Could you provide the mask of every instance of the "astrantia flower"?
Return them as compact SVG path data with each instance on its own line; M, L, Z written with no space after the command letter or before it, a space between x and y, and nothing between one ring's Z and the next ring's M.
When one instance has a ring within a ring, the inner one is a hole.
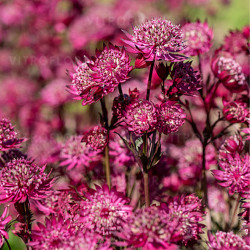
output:
M185 120L186 116L183 109L182 110L181 105L180 105L175 102L171 101L167 101L167 102L162 103L159 108L158 117L157 128L160 133L168 134L171 133L178 131L179 127L183 125Z
M243 73L242 74L242 69L241 67L233 58L229 57L219 56L215 56L215 57L212 61L212 69L215 76L219 78L219 79L223 84L226 88L233 92L239 92L245 89L246 85L245 77Z
M173 68L171 72L171 77L173 81L174 86L176 87L181 94L189 95L193 95L194 92L201 88L200 83L200 74L199 76L196 70L195 72L191 65L192 62L188 62L184 63L183 62L179 62L179 63L174 64Z
M249 155L244 156L246 157L240 157L237 153L233 158L232 156L228 154L227 156L228 160L225 162L220 163L220 166L222 170L212 170L214 176L217 181L220 181L219 185L220 185L229 189L229 194L232 195L235 193L239 193L244 191L245 189L249 188L250 182L250 172Z
M121 193L119 193L113 189L109 190L108 185L103 185L102 187L96 186L96 190L90 189L90 191L85 194L85 200L81 201L80 206L81 217L81 222L85 223L86 228L92 231L94 231L102 235L106 235L108 236L115 232L118 232L122 230L122 222L126 221L132 211L132 207L125 205L129 200Z
M249 114L248 107L247 109L247 104L244 103L239 100L234 100L236 101L229 102L229 103L225 101L223 102L224 106L223 110L223 114L226 120L227 120L232 123L241 123L245 122Z
M67 166L68 171L69 170L73 168L89 167L91 163L100 160L100 152L99 150L95 150L88 146L87 146L85 142L81 142L82 138L82 136L71 136L65 143L61 148L60 157L61 161L60 165L63 166Z
M32 240L33 241L29 242L29 246L32 246L32 249L73 249L74 243L69 240L75 235L75 227L71 224L70 220L65 220L62 216L56 217L57 216L53 216L49 218L51 219L46 218L45 225L44 225L39 222L37 224L39 228L39 230L32 230L31 236Z
M196 55L205 53L205 52L209 51L210 48L212 44L213 34L213 30L208 26L207 22L202 23L199 21L185 24L182 28L182 31L184 35L184 39L186 42L187 48L182 52L189 56L196 56Z
M222 190L215 186L209 186L208 189L208 200L209 208L215 212L226 213L227 209L227 205L223 197L224 197L223 194Z
M208 244L209 250L249 250L250 248L242 238L232 232L226 232L218 231L215 236L210 233L208 233L208 237L209 241Z
M127 125L129 131L133 132L138 135L142 135L143 133L147 133L152 131L156 129L157 121L157 110L155 106L152 102L145 100L134 100L131 104L126 107L125 116L125 121Z
M7 215L8 208L6 206L1 216L0 217L0 247L2 246L3 242L3 238L4 236L7 240L9 238L8 236L8 232L6 230L6 225L11 221L11 217Z
M123 230L121 234L118 234L120 238L125 239L126 245L131 246L134 248L151 249L178 249L177 247L171 246L173 248L170 248L171 243L170 242L170 238L171 236L169 232L170 226L171 228L169 217L160 207L152 206L151 207L137 210L128 218L126 222L123 226Z
M171 198L167 203L161 204L161 205L169 216L169 224L175 225L174 231L170 230L171 234L171 238L172 242L176 242L181 241L185 243L191 240L196 240L200 239L199 234L203 234L202 230L205 226L199 223L203 220L204 213L202 210L201 200L193 194L185 196L183 195L180 197L174 197L171 202Z
M96 53L96 57L93 59L94 63L90 63L89 66L93 71L91 75L95 82L98 82L103 88L105 94L115 91L113 90L119 85L117 84L122 83L129 79L128 74L132 70L132 66L130 66L130 61L129 57L125 51L124 48L120 49L120 48L109 43L109 47L104 46L103 50L101 52L97 50Z
M129 40L124 40L125 43L132 47L133 53L143 54L147 61L160 60L160 59L168 61L182 61L186 59L186 57L182 55L175 53L181 51L184 47L183 35L181 31L179 26L173 24L169 21L163 18L153 18L138 26L133 27L133 35L131 35L126 32L126 36L127 36Z
M89 147L95 150L103 150L105 147L108 141L107 134L107 130L101 126L95 126L94 128L88 131L83 135L82 142L85 142L87 147Z
M29 199L41 199L46 197L50 191L54 180L48 176L51 175L44 173L46 166L40 167L31 161L22 158L20 159L14 159L6 164L5 167L0 170L0 180L1 178L0 187L0 203L11 202L24 202L28 196Z
M86 62L80 63L82 62L78 62L78 64L75 68L75 72L69 74L72 80L72 81L71 85L67 86L69 90L69 92L73 94L75 99L80 100L82 100L82 104L83 106L89 104L94 103L101 99L105 94L101 85L101 84L94 81L91 76L92 72L87 63L91 63L87 59Z
M8 119L3 118L3 119L0 120L0 151L5 151L14 148L18 148L20 145L24 140L25 139L19 139L17 135L17 133L14 129L14 127Z

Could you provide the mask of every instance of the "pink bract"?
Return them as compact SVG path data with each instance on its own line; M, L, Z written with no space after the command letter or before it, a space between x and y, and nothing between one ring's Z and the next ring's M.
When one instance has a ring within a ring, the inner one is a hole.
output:
M6 228L7 224L11 221L11 217L9 216L7 216L8 209L9 208L5 207L3 212L1 216L0 217L0 247L2 246L4 241L3 242L3 237L7 239L9 238L8 233L6 230Z

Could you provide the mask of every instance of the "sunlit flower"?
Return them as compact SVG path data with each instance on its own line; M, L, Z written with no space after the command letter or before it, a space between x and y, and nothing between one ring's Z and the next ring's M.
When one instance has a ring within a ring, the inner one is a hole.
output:
M139 54L143 54L147 61L160 60L160 59L168 61L181 61L186 59L186 57L175 52L179 52L184 49L184 44L183 35L181 31L179 26L173 24L169 21L163 18L153 18L138 26L133 27L133 35L131 35L126 32L126 36L127 36L129 40L125 40L123 41L132 48L132 52Z
M122 226L122 222L126 221L132 211L132 207L125 205L129 200L121 193L119 193L113 189L109 190L108 185L103 185L102 187L96 186L96 190L90 189L90 191L85 194L85 200L81 201L80 206L80 212L82 217L81 222L85 223L86 228L90 230L94 231L102 235L106 235L108 236L115 232L123 230Z
M28 198L38 200L47 197L51 189L54 180L47 175L45 172L46 165L40 167L31 161L23 158L18 159L14 159L6 164L0 171L0 180L1 178L0 187L0 203L11 202L24 202Z

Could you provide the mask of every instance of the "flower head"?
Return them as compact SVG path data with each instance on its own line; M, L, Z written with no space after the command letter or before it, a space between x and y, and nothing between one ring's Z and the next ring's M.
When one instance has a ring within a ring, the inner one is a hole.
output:
M249 250L250 248L242 238L232 232L226 232L218 231L215 236L210 233L208 233L208 237L209 241L208 244L209 250Z
M110 43L109 47L104 46L103 52L97 51L93 61L88 60L82 63L79 62L77 68L76 66L75 73L70 74L73 83L69 86L70 92L76 96L76 99L82 99L82 105L92 104L96 102L109 93L114 91L118 84L125 82L128 78L128 73L132 70L132 66L130 66L130 60L124 49L120 49L119 47L111 45Z
M137 210L128 218L126 222L123 226L123 233L119 234L120 238L125 239L127 245L135 248L150 249L169 249L170 245L172 245L170 241L171 235L169 232L170 225L169 224L169 218L165 211L160 208L161 207L151 206L152 207ZM173 246L173 250L178 248L174 248Z
M219 79L223 84L226 88L233 92L239 92L245 89L246 85L245 77L243 73L242 74L242 69L240 65L232 58L231 57L219 56L215 56L215 57L212 61L212 69L216 77L220 78Z
M239 100L234 100L236 101L228 102L230 103L224 101L223 104L224 104L223 113L225 119L232 123L241 123L245 122L249 114L249 112L247 108L247 105Z
M81 220L85 225L88 230L94 231L102 235L106 235L108 236L115 232L119 232L122 228L122 222L126 221L132 210L132 207L125 205L129 200L121 193L119 193L113 189L109 190L108 185L103 185L102 187L96 186L96 190L90 189L90 191L85 194L85 200L81 201L80 206L82 219Z
M89 131L85 132L84 136L83 134L82 142L85 142L87 147L89 147L95 150L102 150L104 149L106 145L108 140L107 136L107 130L101 126L95 126L94 128Z
M0 149L1 151L5 151L14 148L18 148L20 145L24 140L25 139L20 139L17 137L17 133L14 129L14 127L8 119L6 119L4 118L0 120Z
M3 237L7 239L8 239L8 232L6 230L6 225L11 221L11 217L7 215L8 208L6 206L1 216L0 217L0 247L2 246L3 242Z
M46 166L40 167L31 161L23 158L19 159L14 159L6 164L5 167L0 170L0 180L1 178L0 187L0 203L11 202L24 202L28 196L28 198L38 200L46 197L50 191L54 180L48 176L51 175L44 173Z
M68 171L69 170L74 168L89 167L90 167L90 164L96 161L100 160L100 150L95 150L92 148L86 145L86 142L81 142L82 140L82 136L78 135L80 136L71 136L65 143L61 148L60 157L61 161L60 165L63 166L67 166Z
M198 20L197 22L185 24L182 28L182 32L183 32L187 47L186 48L183 52L184 53L189 56L195 56L199 54L202 54L208 51L209 51L210 48L212 44L213 34L213 30L208 26L207 22L202 23Z
M180 62L175 64L174 64L173 68L171 72L171 77L173 81L174 86L176 87L181 94L189 95L193 95L194 92L201 88L200 83L200 74L199 76L196 70L195 72L191 65L191 62L185 62L187 63Z
M132 47L133 52L143 55L147 61L160 60L160 59L168 61L181 61L186 59L186 57L182 55L175 53L180 51L184 49L184 44L183 35L178 25L174 25L169 21L163 18L153 18L138 26L133 27L133 36L127 33L126 34L129 40L124 40L125 43Z
M178 131L179 127L183 125L185 120L186 116L183 109L182 110L181 105L180 105L172 101L169 101L162 103L159 108L158 117L157 128L161 134L162 133L167 134L172 133Z
M152 102L145 100L134 100L133 102L126 107L125 116L125 121L127 125L129 131L133 132L138 135L142 135L144 133L150 132L156 129L157 121L157 110L155 106Z
M217 181L220 181L219 185L220 185L229 189L229 194L232 195L237 192L238 193L242 193L245 189L249 188L250 182L250 172L249 155L247 155L243 157L240 157L237 153L233 158L232 156L228 154L227 157L228 158L226 162L219 163L222 170L212 170L212 172L214 176Z

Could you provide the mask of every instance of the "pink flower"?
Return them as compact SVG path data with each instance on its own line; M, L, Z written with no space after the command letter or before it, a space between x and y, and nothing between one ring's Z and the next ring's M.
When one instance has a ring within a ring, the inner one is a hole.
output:
M184 35L184 39L186 42L187 47L182 52L189 56L194 56L205 53L205 52L209 51L209 50L212 45L213 34L213 30L208 26L207 22L202 23L198 20L197 22L185 24L182 28L182 31Z
M248 105L244 103L239 100L234 100L236 101L229 102L223 101L224 106L223 110L223 114L226 120L232 123L241 123L245 122L248 116L249 116L249 112L247 106Z
M196 70L195 72L191 65L192 62L188 62L184 63L183 62L179 62L179 63L174 64L173 69L172 69L170 74L173 81L174 87L176 87L181 94L188 95L193 95L195 91L199 90L201 88L200 83L200 74L199 76Z
M162 103L159 108L158 117L157 128L160 133L168 134L171 133L178 131L179 127L183 125L186 117L184 111L180 105L175 102L171 101L167 101L163 103Z
M128 76L129 73L132 69L129 58L124 49L120 49L119 47L111 45L110 43L109 48L104 45L103 51L96 51L96 57L91 61L86 60L86 62L82 63L78 63L78 67L76 67L75 72L70 74L73 83L69 86L70 92L76 96L76 99L83 99L82 105L92 104L96 102L109 93L114 91L119 84L124 82L129 79Z
M216 236L215 236L210 233L208 233L208 237L209 241L208 244L209 250L249 250L250 248L242 238L232 232L228 232L217 231Z
M107 130L101 126L95 126L95 127L88 131L84 133L82 140L82 142L85 142L87 147L89 147L95 150L104 150L105 147L108 141L108 139Z
M8 232L6 230L6 225L11 221L11 217L7 215L8 208L6 207L5 207L3 212L1 216L0 217L0 247L2 246L3 242L3 238L4 236L7 240L9 238L8 236Z
M63 104L69 100L69 93L64 88L66 85L67 84L65 80L63 79L56 79L45 86L41 91L41 95L43 102L50 106L55 107L59 106Z
M208 199L209 207L210 209L216 211L214 212L226 213L227 209L227 205L224 199L223 193L222 190L215 186L209 186L208 189Z
M95 162L100 160L100 155L101 151L99 150L95 150L91 147L87 146L85 142L82 143L82 136L78 135L80 136L71 136L65 143L61 148L60 157L61 161L60 166L67 166L67 170L70 170L74 168L90 167L91 163Z
M244 191L245 189L249 188L250 182L250 170L249 159L249 155L247 155L243 157L241 157L237 154L235 154L234 158L229 154L228 153L227 158L228 158L226 162L219 163L222 170L212 170L212 172L214 176L217 181L220 181L219 185L220 185L229 189L229 194L232 195L235 193L240 193Z
M160 205L166 212L169 216L169 224L171 235L171 242L177 242L181 241L186 245L189 241L201 239L200 238L199 234L203 234L202 229L206 226L199 222L203 221L204 212L202 211L202 207L201 200L193 194L184 196L183 194L181 197L177 196L171 199L165 203Z
M125 121L127 125L129 131L133 132L137 135L142 135L142 134L150 132L156 129L157 121L157 110L155 106L152 102L145 100L134 100L131 104L126 107L125 116Z
M15 203L18 202L25 202L26 198L38 200L47 197L50 191L53 184L54 179L50 178L48 174L44 173L46 166L40 167L31 161L23 158L18 159L14 159L7 163L0 171L0 180L1 178L0 187L0 203L11 202Z
M153 18L138 26L133 27L133 31L134 35L132 35L125 33L129 40L124 40L124 42L130 46L133 53L142 54L147 61L160 60L160 59L168 61L181 61L186 59L186 57L182 55L175 53L181 51L184 47L183 35L178 25L174 25L169 21L163 18Z
M102 187L96 186L96 190L90 189L89 192L85 193L85 200L81 201L80 206L81 217L81 222L85 223L85 227L90 230L98 233L104 236L109 236L114 233L123 230L122 223L127 220L132 211L132 207L125 205L129 200L121 193L119 193L114 189L109 190L108 185L103 185Z
M223 56L215 56L213 60L212 61L212 69L215 76L219 78L219 79L227 89L233 92L240 92L246 88L246 82L244 74L242 73L242 69L240 65L232 58L227 55Z
M169 230L172 226L168 216L164 210L159 207L151 206L152 207L137 210L128 218L126 222L123 226L123 232L117 235L126 241L126 245L134 248L131 249L140 248L144 250L151 249L149 250L164 249L178 250L177 246L170 243L171 235L169 232Z
M21 146L20 145L24 140L25 139L20 139L17 137L17 133L14 129L14 127L8 119L7 119L4 118L0 120L0 151L5 151L13 148L17 148Z

